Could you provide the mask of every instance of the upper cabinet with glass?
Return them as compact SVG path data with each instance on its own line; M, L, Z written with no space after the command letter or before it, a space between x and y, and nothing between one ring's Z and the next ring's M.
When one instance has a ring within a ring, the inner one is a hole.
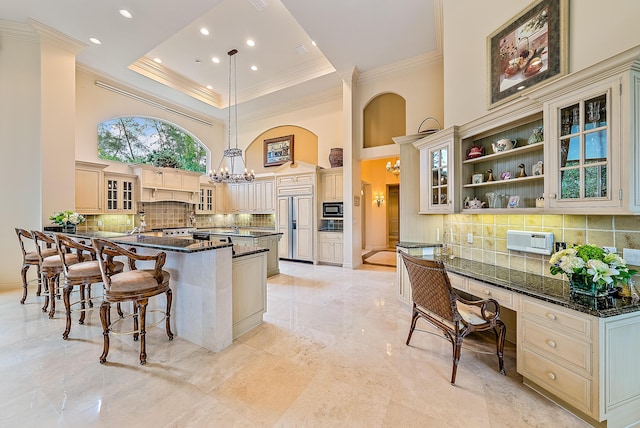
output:
M549 124L549 146L545 153L546 180L545 185L549 209L565 212L587 212L596 214L629 213L638 213L640 209L639 181L640 177L637 172L640 159L640 137L638 112L640 107L640 88L638 73L633 70L618 74L605 75L601 80L573 91L564 96L545 103L545 111Z
M459 161L457 152L454 148L457 137L457 127L453 127L417 140L413 144L420 152L420 208L419 213L423 214L436 213L453 213L457 208L454 192L456 181L455 172Z

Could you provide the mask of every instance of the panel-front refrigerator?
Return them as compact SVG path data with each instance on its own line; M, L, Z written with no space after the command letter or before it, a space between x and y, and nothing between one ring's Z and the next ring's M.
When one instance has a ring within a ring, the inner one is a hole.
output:
M279 257L292 260L313 261L313 197L309 195L278 197L278 228L283 234L280 244Z

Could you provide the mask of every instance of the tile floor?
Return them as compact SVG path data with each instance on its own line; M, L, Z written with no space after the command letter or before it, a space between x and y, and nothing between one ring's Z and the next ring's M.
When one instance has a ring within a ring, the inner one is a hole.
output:
M481 337L465 343L455 388L449 385L451 345L442 338L423 332L415 332L411 347L404 345L411 313L394 297L395 269L368 265L358 270L283 262L281 274L268 280L268 312L262 325L235 341L228 349L216 354L178 338L169 343L162 329L154 328L147 334L148 365L139 366L137 347L128 335L113 338L108 364L98 364L102 344L98 312L89 313L86 325L78 325L76 313L69 341L61 340L64 323L61 308L52 321L40 311L42 299L30 295L25 306L20 305L21 290L0 290L0 427L76 427L99 426L154 427L578 427L588 425L523 385L516 371L513 345L506 347L506 377L498 374L493 344Z

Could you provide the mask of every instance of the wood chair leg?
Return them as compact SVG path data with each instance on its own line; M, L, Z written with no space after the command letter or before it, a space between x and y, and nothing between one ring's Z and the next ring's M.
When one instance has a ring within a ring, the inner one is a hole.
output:
M22 304L24 304L26 300L27 296L27 272L30 266L31 265L25 264L24 264L21 270L21 275L23 283L23 296L20 302Z
M41 296L42 286L42 277L40 265L38 263L37 268L37 272L38 284L37 289L36 296Z
M85 294L85 284L81 284L83 285L80 285L80 298L81 314L79 320L79 324L84 324L85 316L86 316L85 309L86 311Z
M500 319L497 323L495 330L496 336L497 353L499 361L499 371L502 375L506 375L506 372L504 368L504 358L503 354L504 350L504 345L506 334L506 326Z
M121 308L121 303L117 303L117 312L120 317L120 318L124 318L124 314Z
M134 327L133 340L138 342L139 338L139 311L138 304L137 302L133 302L133 317Z
M413 332L414 332L419 315L416 309L415 308L415 303L414 306L412 320L411 325L407 340L406 341L406 345L409 345Z
M49 318L52 319L55 315L55 306L56 296L59 295L59 275L56 275L51 278L49 282L50 302Z
M63 290L63 298L65 309L66 319L66 323L65 330L63 333L63 339L67 340L70 332L71 324L71 316L70 299L70 295L74 286L66 285Z
M140 364L142 365L146 364L147 355L146 352L146 312L148 301L148 299L144 299L136 302L136 306L139 308L138 312L140 320L139 319L140 327Z
M174 335L171 331L170 324L170 313L172 301L172 292L170 288L166 293L167 299L166 315L165 319L166 325L166 332L168 337L170 341L173 340Z
M103 301L100 308L100 317L103 330L103 352L99 360L101 364L105 364L109 349L109 330L108 315L110 308L110 303L106 301Z
M454 385L457 373L457 369L460 357L463 338L454 338L453 342L453 364L451 381L451 385Z
M95 307L92 301L92 297L91 292L92 288L92 284L87 284L87 292L88 306L91 308Z
M45 297L44 304L42 308L42 312L47 312L47 311L49 304L49 297L50 299L49 293L45 292ZM42 279L42 282L47 290L48 290L48 284L49 280L45 274L41 275Z

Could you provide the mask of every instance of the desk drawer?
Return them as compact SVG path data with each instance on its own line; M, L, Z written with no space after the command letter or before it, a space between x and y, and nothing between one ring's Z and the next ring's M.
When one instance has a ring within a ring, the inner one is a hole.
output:
M524 347L533 347L537 348L543 353L549 354L563 359L577 371L581 371L586 376L592 375L591 358L591 344L563 334L545 327L529 319L522 319L522 326L521 333Z
M549 360L526 348L523 348L522 355L518 357L523 359L523 375L537 383L542 387L566 401L570 404L590 415L593 414L591 395L591 381Z
M502 306L512 309L514 309L513 300L513 293L507 290L502 289L477 281L468 278L468 292L473 295L483 299L488 298L494 298Z
M555 305L536 302L529 299L523 299L522 308L523 314L529 314L539 318L544 319L549 326L559 326L573 333L577 333L591 339L592 330L590 317L586 315L582 316L576 312L570 313Z

